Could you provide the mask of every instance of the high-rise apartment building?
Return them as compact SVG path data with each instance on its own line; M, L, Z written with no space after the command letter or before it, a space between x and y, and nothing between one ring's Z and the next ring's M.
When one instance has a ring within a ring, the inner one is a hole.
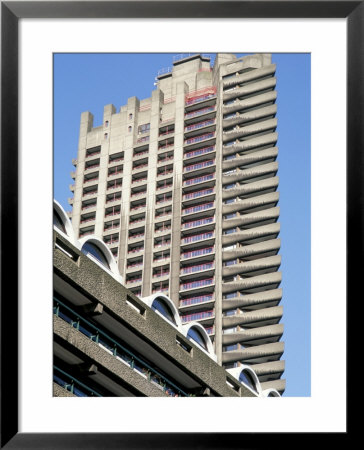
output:
M166 293L178 307L183 322L198 321L205 327L214 343L218 362L229 369L242 363L252 366L264 388L273 388L283 393L286 381L281 379L285 362L280 360L285 346L280 340L283 332L280 281L279 230L277 137L275 64L271 63L271 55L261 54L239 58L231 54L217 54L212 68L209 57L198 54L174 60L172 67L156 78L156 88L146 100L131 96L118 113L113 105L104 106L103 125L94 127L91 112L82 113L77 160L72 161L75 166L71 218L76 235L80 238L88 234L96 234L109 246L116 259L126 287L138 296L146 297L156 292Z

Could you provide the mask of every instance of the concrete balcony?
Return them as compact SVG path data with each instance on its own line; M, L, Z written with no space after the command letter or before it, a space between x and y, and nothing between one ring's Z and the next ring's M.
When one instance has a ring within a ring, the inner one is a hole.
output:
M146 170L147 170L148 166L148 162L147 164L143 164L139 166L136 166L132 168L132 173L135 174L140 173Z
M82 215L80 221L80 226L82 227L86 225L93 225L96 219L96 215L92 217L87 217L84 219L82 219Z
M256 151L256 152L246 154L243 156L238 156L233 159L225 160L222 163L222 170L230 170L238 167L243 168L247 168L251 165L259 162L263 162L267 163L275 161L278 154L278 147L272 147L270 148Z
M277 112L277 108L276 104L275 104L242 113L236 112L234 116L227 117L223 120L222 125L223 123L223 129L234 126L261 119L265 117L273 117Z
M209 119L215 117L216 113L216 107L217 106L213 105L212 106L204 107L198 109L191 112L186 113L185 116L185 123L191 123L197 120L197 121Z
M72 165L76 167L78 163L77 159L73 158L72 161Z
M253 345L259 345L271 343L279 341L283 333L284 329L283 324L275 324L277 325L272 325L239 331L235 332L236 333L223 334L222 339L223 345L232 345L237 343Z
M76 172L75 171L71 171L70 174L71 177L74 181L76 177Z
M216 122L215 119L209 119L203 121L190 124L186 126L184 130L184 134L186 139L191 137L196 136L202 133L206 133L210 132L215 131L216 126Z
M275 389L281 394L283 393L286 387L286 380L284 379L278 379L276 380L271 380L266 382L262 382L261 385L262 390L265 390L271 388L271 389ZM250 366L254 369L256 365L251 364L253 365Z
M69 184L69 190L72 192L74 192L75 188L75 184Z
M264 242L268 240L275 239L278 235L280 231L280 223L271 223L267 225L258 226L242 231L225 235L222 236L222 243L224 246L233 245L239 242L249 242L249 244ZM276 217L280 216L279 215L279 211L275 213ZM273 208L274 211L279 208ZM227 227L229 226L224 224L222 225ZM267 210L264 211L266 214Z
M72 197L68 198L68 203L69 205L73 205L74 201L74 199L75 198Z
M229 219L224 220L222 226L223 230L225 230L237 226L245 228L246 230L263 226L271 224L277 221L279 217L279 207L264 209L259 211L255 211L248 214L244 214L239 216L235 218ZM225 242L224 238L229 235L227 234L223 236L223 242ZM233 235L237 233L231 233Z
M274 162L270 163L264 164L257 166L251 167L247 169L241 170L237 170L230 174L226 175L226 174L222 176L222 181L223 185L228 184L235 183L241 181L247 181L251 179L255 181L269 177L269 176L274 177L278 170L278 162Z
M226 102L236 98L240 98L248 96L257 92L271 90L275 89L276 83L276 77L271 77L266 79L259 81L251 83L241 87L236 87L223 93L223 101Z
M231 328L237 326L241 326L247 329L251 329L255 330L264 327L278 324L282 317L283 313L283 306L276 306L272 307L249 311L243 313L230 316L224 316L222 319L223 328ZM226 334L225 336L230 336Z
M185 289L181 283L180 289L180 293L184 295L184 296L188 295L188 296L196 294L197 295L202 292L202 293L213 292L214 290L215 285L215 281L213 278L210 283L206 284L197 285L197 283L196 282L196 286L188 288L187 287Z
M259 275L272 272L278 270L280 266L281 262L281 256L277 255L274 256L266 257L245 262L233 265L225 266L222 269L222 276L231 276L239 274Z
M259 255L263 257L271 256L277 254L280 248L280 239L273 239L254 244L242 246L232 250L222 250L222 258L223 262L237 258L254 259Z
M167 273L162 275L156 274L158 275L152 275L152 281L153 283L157 282L161 282L168 281L170 278L170 274L169 272Z
M275 361L259 364L254 364L253 368L261 383L267 381L267 379L275 379L279 380L280 376L281 376L285 369L285 361L278 360L280 361Z
M247 198L255 194L271 192L274 192L278 186L279 182L279 177L275 176L277 177L272 177L254 182L241 185L237 185L237 187L229 189L223 189L222 194L222 199L224 200L235 197L245 197Z
M183 316L181 314L181 319L183 324L188 323L192 321L196 321L202 325L213 325L215 319L215 315L214 311L203 311L201 312L192 312L192 314Z
M235 77L231 77L222 82L224 88L232 87L238 84L241 84L253 81L253 80L275 74L276 68L276 64L271 64L266 66L237 75Z
M273 360L279 360L282 355L284 351L284 342L277 342L275 343L270 343L234 351L223 352L222 359L223 364L226 363L239 361L245 363L253 364L254 363L259 363L259 364L272 361Z
M210 238L210 236L205 237L201 236L202 237L196 237L196 239L194 240L188 239L188 236L185 236L181 237L181 242L180 244L183 251L186 251L190 249L193 250L196 246L198 244L204 244L209 247L213 247L215 242L215 235L213 232Z
M129 242L127 243L132 243L136 242L143 241L145 237L145 234L141 234L139 235L140 234L133 236L128 236L127 241Z
M266 104L272 104L276 101L277 95L277 91L271 91L261 94L247 98L243 100L236 100L232 103L228 105L224 105L222 109L223 109L223 114L226 115L231 114L237 111L241 111L262 105L267 106Z
M266 194L254 196L243 200L236 201L232 203L222 205L222 213L227 214L240 211L258 211L263 209L275 207L278 202L280 193L276 192Z
M268 290L227 299L223 299L222 304L222 310L224 311L238 308L242 308L247 310L252 309L256 310L278 306L281 300L282 296L282 289L280 288L278 289L274 289Z
M146 197L147 193L146 189L145 191L135 192L137 193L131 193L130 197L130 201L132 201Z
M144 247L142 248L138 248L130 250L127 253L127 258L133 258L137 256L143 255L144 253Z
M274 132L277 126L277 119L273 118L275 119L270 119L258 122L251 125L241 126L236 126L233 130L223 133L223 142L225 143L234 140L242 138L247 139L253 135L260 134L267 131L272 131Z
M227 294L233 292L242 291L246 293L252 293L259 292L263 290L277 289L281 283L282 277L280 272L273 272L275 273L270 273L233 281L223 283L222 288L222 293ZM226 325L227 328L230 325Z
M243 141L239 141L237 140L234 144L230 145L223 145L223 156L227 156L238 153L251 150L255 148L270 146L274 146L276 143L279 135L275 132L266 134L256 137L252 137Z
M129 230L132 229L133 229L145 224L145 216L144 218L140 218L140 219L133 222L129 222L129 227L128 225Z
M190 152L201 147L207 147L215 144L216 138L216 134L213 130L213 132L209 132L202 135L191 138L185 140L184 143L185 152Z
M118 205L122 204L121 203L121 198L122 197L111 200L107 200L105 204L105 206L106 208Z

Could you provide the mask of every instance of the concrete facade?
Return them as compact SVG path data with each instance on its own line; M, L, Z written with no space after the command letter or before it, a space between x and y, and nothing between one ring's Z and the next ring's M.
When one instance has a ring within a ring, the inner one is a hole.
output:
M141 100L131 96L118 113L113 105L105 106L102 126L93 127L93 115L89 112L82 113L77 160L73 161L75 165L71 218L77 238L93 234L103 239L114 255L126 286L137 296L146 297L156 292L166 293L178 308L184 324L195 319L204 326L214 343L218 362L229 369L244 364L252 367L265 387L284 392L285 382L282 378L285 363L280 360L285 346L280 340L283 333L280 282L279 209L276 116L275 66L267 53L239 58L231 54L218 54L212 68L208 57L195 55L175 61L171 71L157 77L157 85L150 98Z
M181 323L179 318L175 323L168 320L153 307L155 299L159 300L159 293L147 299L140 299L122 285L115 277L108 266L101 267L79 241L74 241L56 225L54 232L54 304L53 308L54 360L54 396L60 397L83 396L118 396L173 397L199 396L216 397L265 397L269 391L263 389L255 373L246 366L243 371L246 377L239 382L239 373L229 373L216 362L209 336L205 334L210 346L202 347L188 333L192 326L199 328L199 324L188 326Z

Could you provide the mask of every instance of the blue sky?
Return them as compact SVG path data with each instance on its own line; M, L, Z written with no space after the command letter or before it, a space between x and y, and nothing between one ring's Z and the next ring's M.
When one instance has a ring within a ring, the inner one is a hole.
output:
M283 298L281 303L284 309L283 317L285 350L283 358L286 362L284 377L286 381L286 390L284 396L303 397L311 395L311 306L310 302L311 240L311 217L310 213L311 183L311 153L310 146L311 134L310 119L311 99L311 71L309 54L287 54L272 54L272 62L277 64L277 88L278 147L280 207L282 275ZM73 183L69 173L75 169L70 162L77 154L80 114L89 110L94 116L94 126L102 125L103 105L114 104L117 110L127 102L128 97L136 96L141 99L150 97L155 77L160 69L172 66L174 54L150 54L55 54L54 59L54 198L58 200L66 211L71 209L67 201L67 197L73 197L68 185Z

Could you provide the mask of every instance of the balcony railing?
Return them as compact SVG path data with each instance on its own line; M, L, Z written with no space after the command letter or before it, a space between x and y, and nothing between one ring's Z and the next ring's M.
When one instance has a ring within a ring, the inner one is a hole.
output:
M163 146L159 146L158 149L160 151L161 151L174 147L174 143L170 143L172 144L168 144Z
M185 145L187 145L199 142L204 140L209 139L215 136L215 132L211 132L202 135L187 139L184 142Z
M144 250L144 247L135 247L135 248L128 250L128 254L135 253L137 253Z
M208 88L204 88L190 93L186 96L186 100L185 102L186 106L192 105L203 101L211 98L215 97L216 93L216 89L215 87L212 87Z
M188 306L196 304L212 301L213 297L212 293L211 295L209 295L197 296L180 300L180 306Z
M210 269L214 268L214 264L213 262L209 262L211 263L200 264L182 268L180 272L182 274L188 274Z
M54 299L54 306L53 311L55 315L63 320L78 331L101 347L108 353L113 356L121 362L128 365L132 369L137 372L150 382L162 390L168 395L174 397L189 395L163 375L156 369L151 366L141 357L127 348L119 341L114 339L102 330L56 299Z
M199 212L213 207L214 206L214 202L211 202L183 209L182 210L182 214L187 214Z
M185 119L187 119L200 115L210 112L215 111L215 106L210 106L201 109L190 112L185 114Z
M205 232L207 233L203 233L191 236L186 237L181 240L182 244L185 244L202 240L211 238L215 235L214 234L213 232Z
M143 266L143 262L141 262L139 263L129 264L127 265L127 269L139 267Z
M185 131L190 131L204 127L210 125L215 124L215 119L211 119L209 120L203 121L198 123L189 125L185 127Z
M62 370L56 366L53 366L53 381L57 384L77 397L102 397L100 394L83 383L79 381L73 376Z
M148 136L145 136L141 138L137 139L136 144L147 142L148 142L150 138L149 134Z
M155 273L153 273L153 277L156 278L156 277L158 278L169 275L170 273L169 269L168 271L163 271Z
M105 213L105 217L116 215L119 215L120 214L120 210L113 210L115 211L107 212Z
M95 217L90 217L92 218L82 219L80 221L81 224L86 223L92 221L96 220L95 219Z
M196 313L185 315L181 315L181 318L182 322L186 322L191 321L204 319L209 318L214 316L214 311L212 310L208 310L210 311L207 311Z
M189 193L183 195L183 201L193 199L210 194L214 193L214 189L212 188L208 188L210 189L206 189Z
M184 156L186 158L190 158L198 156L211 152L215 150L215 146L209 146L207 147L206 147L189 152L185 153Z
M145 233L139 233L137 234L133 234L129 235L129 239L141 238L145 236Z
M185 222L182 224L182 228L185 229L186 229L199 226L208 224L213 222L214 221L214 217L207 217L209 218L204 218L202 219Z
M137 183L142 181L146 181L147 179L147 177L142 177L144 178L137 178L132 180L132 184Z
M184 167L183 171L186 172L192 171L211 166L215 164L215 160L207 160L209 161L205 161L198 163L190 165Z
M111 244L119 243L119 238L116 238L112 239L104 239L104 241L105 243L110 245Z
M87 170L100 167L100 166L99 162L98 164L90 165L85 167L85 171L87 171Z
M187 186L199 183L213 179L215 176L215 174L209 174L207 175L206 175L199 177L186 180L183 182L183 186Z
M206 248L190 251L181 253L181 257L185 259L186 258L188 258L200 256L212 253L214 251L214 247L206 247Z
M96 207L97 203L95 201L95 203L83 205L82 206L81 208L82 210L91 208Z

